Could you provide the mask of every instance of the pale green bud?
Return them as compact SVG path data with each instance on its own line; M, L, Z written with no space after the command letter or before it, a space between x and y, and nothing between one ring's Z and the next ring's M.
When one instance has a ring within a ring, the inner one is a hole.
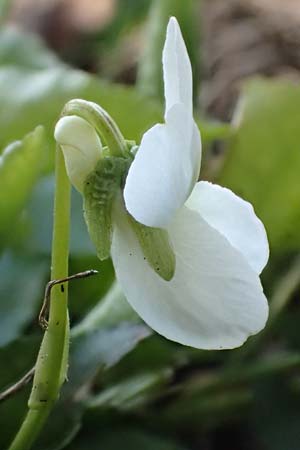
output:
M57 142L60 145L64 155L67 173L70 179L71 183L75 186L78 191L82 192L84 180L94 169L101 156L101 151L102 147L100 139L94 128L85 120L77 116L65 116L60 119L56 125L54 134Z

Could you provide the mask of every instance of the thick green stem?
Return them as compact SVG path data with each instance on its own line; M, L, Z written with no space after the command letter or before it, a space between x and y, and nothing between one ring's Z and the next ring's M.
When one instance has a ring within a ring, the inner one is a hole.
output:
M26 417L9 450L29 450L40 432L53 406L59 395L60 388L66 376L69 339L69 326L67 304L67 284L53 287L51 297L49 316L49 324L43 338L37 361L32 391L28 403L29 410ZM65 278L68 273L69 236L70 220L70 184L65 169L64 159L59 147L56 152L56 186L54 210L54 226L53 231L52 254L51 279Z

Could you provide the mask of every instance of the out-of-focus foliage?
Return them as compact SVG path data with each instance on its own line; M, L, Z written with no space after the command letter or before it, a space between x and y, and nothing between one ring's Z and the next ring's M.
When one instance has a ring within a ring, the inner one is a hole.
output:
M13 340L20 335L26 326L31 323L32 319L41 300L40 295L44 286L44 282L48 268L46 262L38 258L25 258L22 254L11 251L4 252L0 259L0 295L1 299L0 306L0 326L1 330L0 339L0 347Z
M300 249L300 186L299 179L300 157L300 90L298 85L288 81L270 81L257 79L247 83L244 88L236 113L235 119L237 128L229 147L229 153L226 158L224 168L220 177L220 183L224 184L254 204L257 213L265 225L267 230L272 249L281 252L287 249Z
M45 431L40 438L34 448L53 449L61 448L62 443L66 444L71 441L80 428L83 415L86 407L86 403L90 396L91 383L97 373L101 374L105 370L119 362L122 357L134 349L138 343L150 335L150 330L144 325L139 322L134 314L128 314L129 306L118 291L114 291L113 298L105 298L97 310L91 312L94 320L86 321L75 328L71 336L72 342L69 361L70 367L68 373L69 382L65 384L58 403L52 413L46 426ZM106 308L107 302L111 305L112 299L114 303L113 307ZM98 326L95 329L95 320Z
M0 378L0 382L1 390L8 385L10 385L13 379L16 380L20 378L34 365L39 347L40 343L40 336L24 336L0 348L1 367ZM28 398L30 391L28 386L18 395L6 402L0 403L1 430L0 439L0 446L5 449L9 442L16 432L26 412Z
M266 330L237 350L222 352L203 352L177 345L151 333L132 310L115 284L111 261L100 263L90 242L82 216L82 200L78 193L72 192L72 231L70 261L70 274L94 267L100 271L98 276L70 284L71 351L68 381L41 437L35 448L45 450L98 448L134 450L138 448L149 450L237 449L296 450L299 445L300 415L300 385L299 292L300 278L299 259L293 259L299 248L300 195L299 188L300 159L299 155L300 101L298 86L283 81L253 80L244 87L234 126L201 120L200 125L205 151L216 140L225 143L224 163L218 174L218 181L251 201L266 226L273 250L264 286L271 303L270 319ZM42 335L36 322L45 284L49 276L54 183L53 176L53 127L65 102L76 96L97 102L111 114L127 138L139 140L144 131L163 117L161 102L145 97L134 88L112 84L63 63L35 37L3 26L0 33L0 143L2 150L0 165L0 271L0 390L14 382L33 366ZM0 448L5 448L19 426L26 409L29 387L0 405ZM132 18L141 18L149 5L129 1L130 11L122 3L116 21L117 30L126 30L124 8Z
M40 174L42 157L45 150L45 143L43 129L39 126L35 131L25 136L23 140L14 142L6 148L0 157L0 176L1 180L0 201L0 213L1 217L0 230L0 235L6 232L12 225L16 217L22 210ZM12 193L8 199L8 193Z
M1 29L0 42L4 41L5 47L1 53L0 66L0 89L1 105L0 110L1 132L0 145L3 147L13 140L21 138L38 124L44 125L49 142L53 147L53 128L63 106L68 100L76 97L94 101L99 103L112 115L127 138L139 140L143 132L152 124L161 119L161 106L155 102L147 100L132 89L107 83L78 70L72 69L60 62L46 49L44 54L40 45L32 35L28 40L22 33L11 30ZM37 51L37 59L31 57ZM26 52L22 52L23 47L26 46ZM29 60L26 60L25 55L29 55ZM15 60L10 56L15 54ZM49 154L55 153L49 149Z
M153 0L150 12L145 50L140 63L137 80L137 87L148 95L153 97L157 96L163 98L163 83L161 69L161 56L165 39L165 30L170 16L173 15L179 18L180 25L192 64L194 87L193 85L194 98L197 99L198 85L198 66L199 54L196 43L200 33L196 21L194 17L196 13L196 3L192 0L186 0L183 2L180 0Z
M0 114L0 119L2 126L0 141L2 147L29 132L38 124L44 125L49 143L53 146L53 127L65 103L72 98L82 98L99 103L115 120L127 139L133 139L139 142L144 131L158 121L162 121L162 108L161 104L138 93L135 89L105 82L82 71L72 69L62 63L48 50L43 48L40 42L33 36L28 37L18 31L11 29L1 29L0 34L0 42L5 41L2 50L0 44L0 95L1 99ZM212 125L203 123L203 135L210 140L211 136L210 132ZM26 46L26 52L21 50ZM214 126L218 132L218 125ZM29 60L24 56L28 54ZM36 58L31 57L36 53ZM50 149L49 153L54 153Z
M120 34L125 34L131 26L133 26L140 20L144 18L151 4L151 0L140 0L137 2L134 0L124 0L119 3L118 8L116 14L112 23L101 32L99 33L98 38L98 43L101 36L101 41L103 42L111 48L111 45L120 39Z
M59 61L55 54L49 51L43 46L42 42L33 35L29 34L24 38L24 33L12 27L3 27L1 31L1 35L0 58L1 68L4 66L14 66L19 68L40 70L50 68L59 64Z

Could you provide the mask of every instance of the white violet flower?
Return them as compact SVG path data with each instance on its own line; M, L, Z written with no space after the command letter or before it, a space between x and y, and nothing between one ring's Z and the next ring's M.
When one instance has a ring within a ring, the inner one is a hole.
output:
M192 76L191 65L178 23L175 18L170 18L163 53L163 70L166 108L164 124L157 124L145 133L135 156L126 169L126 178L123 182L121 175L113 180L119 191L115 196L106 194L114 183L107 184L108 166L105 166L106 184L103 184L103 162L101 171L95 168L103 158L105 151L94 128L80 117L70 115L60 119L55 130L55 136L64 153L68 175L76 188L84 194L86 218L91 236L98 247L102 236L97 234L97 222L111 228L111 245L97 253L105 257L110 250L117 278L128 301L147 324L160 334L179 343L202 349L227 349L241 346L249 336L257 333L264 327L268 316L268 305L260 282L259 275L267 262L269 254L268 242L264 226L255 214L251 205L227 189L205 181L197 182L200 169L201 145L199 130L193 119L192 102ZM102 207L108 197L114 199L109 218L104 220ZM90 193L89 185L97 182L101 184ZM120 185L124 190L120 196Z

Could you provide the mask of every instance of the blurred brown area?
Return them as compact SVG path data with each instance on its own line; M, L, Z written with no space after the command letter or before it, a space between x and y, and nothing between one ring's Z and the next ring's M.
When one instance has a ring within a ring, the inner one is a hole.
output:
M211 116L223 120L230 120L241 83L245 78L258 74L273 77L285 77L298 81L300 66L300 0L195 0L195 3L202 4L200 17L203 41L201 46L202 60L201 101L202 110ZM14 0L9 18L11 22L43 36L49 46L57 51L61 57L83 69L95 72L100 71L104 77L125 83L133 83L135 79L137 62L143 47L143 30L138 27L124 34L112 51L102 48L99 41L96 53L91 50L85 39L109 26L116 16L121 0L39 0Z
M116 8L117 0L41 0L37 2L34 0L13 0L9 15L9 21L21 27L26 30L40 34L51 48L55 49L58 53L62 54L71 47L73 49L81 40L84 36L102 29L106 27L113 19L116 12Z
M104 30L116 19L121 0L41 0L37 2L33 0L13 0L9 16L10 22L26 30L37 33L42 36L49 46L68 62L90 72L100 72L106 78L132 84L135 80L135 70L142 40L139 28L125 34L111 52L101 46L101 38L97 37Z
M300 59L300 0L204 0L202 9L203 31L203 63L204 79L202 83L202 108L211 115L220 119L227 120L231 118L239 87L241 83L245 78L258 74L273 77L287 77L293 80L299 81Z
M61 25L68 30L83 32L94 31L100 29L104 26L113 18L116 8L116 0L40 0L37 2L34 0L13 0L11 10L10 19L21 24L26 28L43 33L50 28L55 32L57 26ZM59 18L61 22L55 22ZM48 21L50 26L46 27Z

